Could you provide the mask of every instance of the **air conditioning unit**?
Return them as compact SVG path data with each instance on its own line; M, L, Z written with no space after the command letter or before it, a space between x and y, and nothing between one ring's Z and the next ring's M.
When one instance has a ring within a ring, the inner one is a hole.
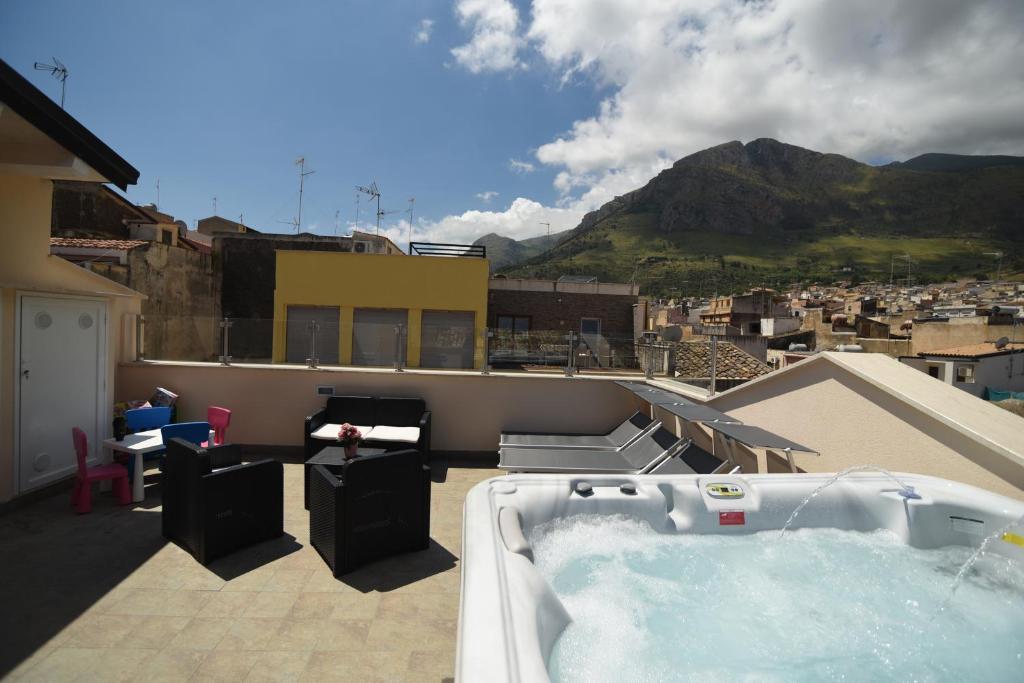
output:
M358 241L354 243L354 253L368 253L370 250L370 243L363 241Z

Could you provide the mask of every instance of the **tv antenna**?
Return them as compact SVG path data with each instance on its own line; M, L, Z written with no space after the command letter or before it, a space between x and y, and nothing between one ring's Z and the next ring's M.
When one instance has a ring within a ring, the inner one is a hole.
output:
M49 64L37 62L34 63L34 70L49 71L51 75L61 82L61 100L60 104L62 109L64 108L66 88L66 81L69 75L69 72L65 65L55 58L52 58L53 64Z
M299 233L301 226L302 203L304 187L304 180L306 176L311 175L316 172L312 170L308 171L305 170L305 161L304 156L300 156L295 162L295 165L299 166L299 175L300 181L298 205L298 212L297 217L294 222L297 235Z
M335 226L334 233L336 237L339 231L340 223L340 210L336 210L335 215Z
M547 229L547 236L550 237L551 233L551 223L549 222L539 222L540 225L545 225Z
M907 286L911 287L913 283L911 275L911 270L913 262L914 262L910 254L906 254L898 255L894 257L896 259L905 260L907 264Z
M213 214L215 216L217 216L217 198L215 195L213 198L212 196Z
M409 215L409 252L410 256L412 252L411 244L412 240L413 222L413 211L414 207L415 197L411 197L408 199L409 207L407 211Z
M156 202L155 206L159 211L160 201L160 180L158 177L156 180Z
M379 236L381 211L380 206L380 200L381 194L378 187L374 181L368 186L356 186L356 190L361 193L366 194L372 199L376 200L377 211L376 228L377 235Z
M996 281L998 282L1001 278L1001 262L1005 253L1001 251L996 251L994 252L984 252L984 255L988 255L993 257L997 262L997 274Z

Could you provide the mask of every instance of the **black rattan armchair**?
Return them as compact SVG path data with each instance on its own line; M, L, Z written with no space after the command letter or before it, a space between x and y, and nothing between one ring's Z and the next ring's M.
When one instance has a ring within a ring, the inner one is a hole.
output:
M227 445L206 449L175 437L169 442L162 477L162 532L164 537L175 542L195 557L202 565L242 547L281 536L283 532L283 467L280 462L265 460L243 464L238 445Z
M341 466L315 465L310 474L310 541L331 568L336 577L375 560L401 553L427 549L429 545L430 503L430 469L423 465L418 450L407 449L382 454L357 458Z

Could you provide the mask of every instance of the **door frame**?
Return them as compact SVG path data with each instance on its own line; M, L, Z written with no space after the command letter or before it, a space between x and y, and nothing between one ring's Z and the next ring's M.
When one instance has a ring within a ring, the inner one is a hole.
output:
M36 488L23 490L20 481L21 459L21 444L22 440L20 419L21 413L21 376L22 322L23 302L25 298L58 299L67 299L100 303L102 318L102 333L99 337L97 352L98 377L102 380L96 397L99 403L95 428L97 441L105 433L101 426L108 422L111 409L108 399L107 374L107 347L109 334L108 311L108 302L106 298L18 290L15 294L13 365L13 417L12 430L14 438L13 455L13 495L17 496ZM94 446L97 457L101 452L97 442Z

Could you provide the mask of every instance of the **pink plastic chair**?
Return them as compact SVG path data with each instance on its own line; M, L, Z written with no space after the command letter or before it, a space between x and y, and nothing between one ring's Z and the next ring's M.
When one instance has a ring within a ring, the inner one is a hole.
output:
M226 431L230 423L231 415L231 410L222 407L208 406L207 420L214 432L213 446L223 445L226 440Z
M127 505L132 501L127 469L119 464L100 465L92 467L87 466L86 461L88 454L88 448L87 437L84 431L76 427L72 429L74 447L77 459L78 471L74 485L71 502L79 515L91 512L92 482L111 479L120 505Z

